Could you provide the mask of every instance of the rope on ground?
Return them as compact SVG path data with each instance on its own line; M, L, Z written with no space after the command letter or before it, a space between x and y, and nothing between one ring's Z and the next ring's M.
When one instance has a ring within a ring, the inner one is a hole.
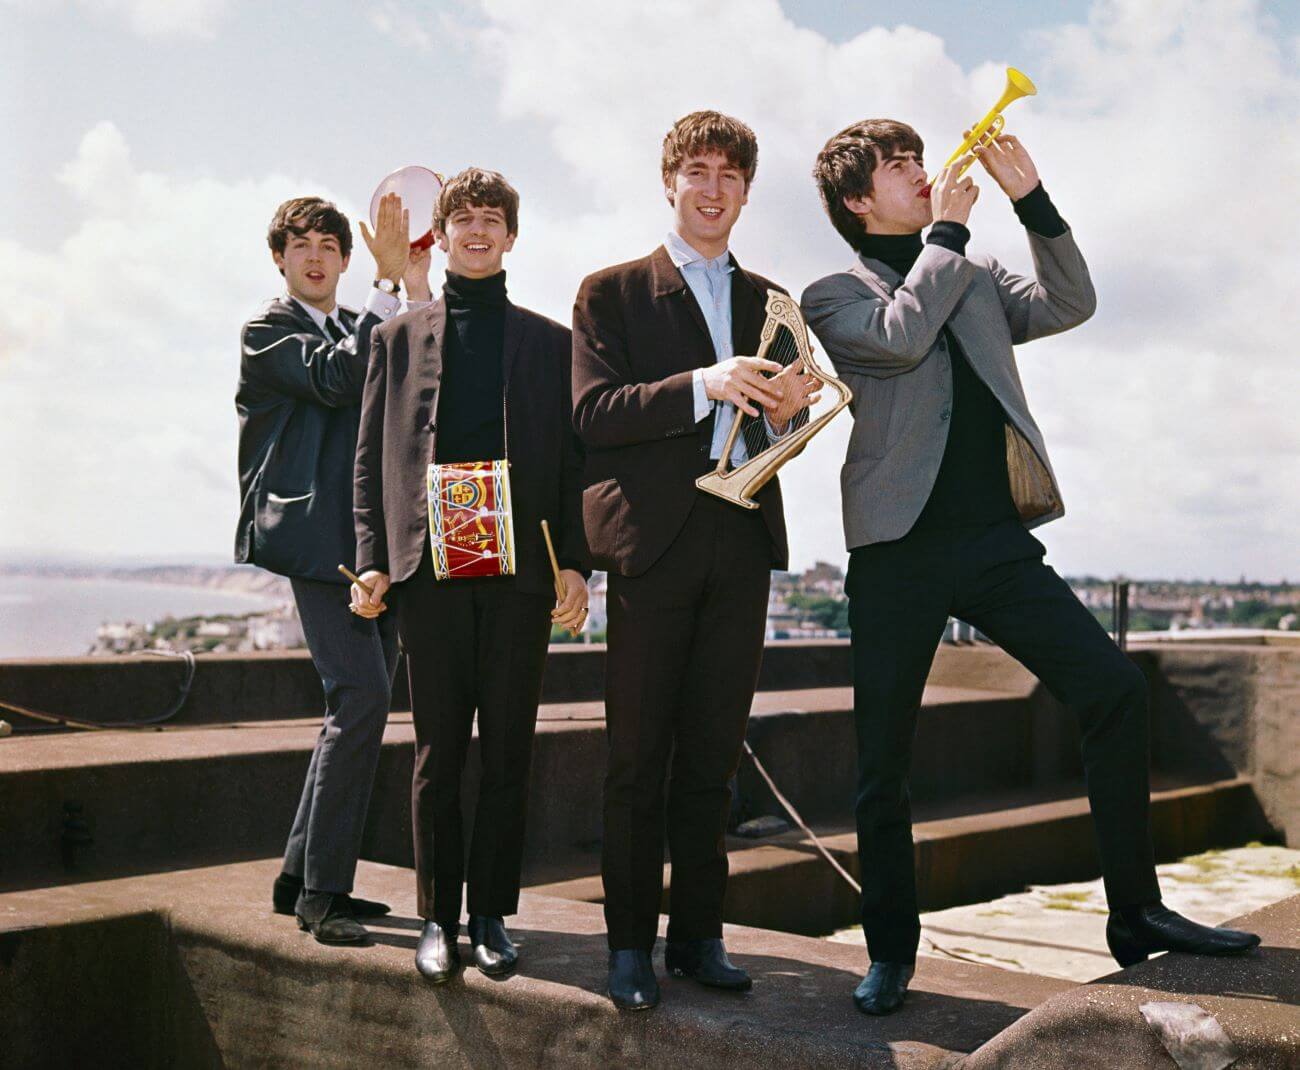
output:
M152 656L183 659L184 665L184 674L177 697L163 712L148 718L117 722L101 722L50 714L0 700L0 708L42 723L50 728L71 728L87 730L113 730L117 729L161 731L163 723L175 717L188 699L195 675L196 661L192 651L182 651L148 650L140 653ZM41 731L49 728L34 726L24 731Z
M785 796L779 790L748 742L744 741L744 750L775 797L787 813L807 836L816 848L826 860L857 894L861 894L861 886L844 868L824 845ZM921 938L937 953L952 959L984 966L989 964L981 960L944 947L926 935Z
M748 742L744 741L744 750L777 800L789 815L808 837L816 848L841 877L851 886L856 894L861 894L861 886L844 868L830 852L802 818L794 807L779 790Z

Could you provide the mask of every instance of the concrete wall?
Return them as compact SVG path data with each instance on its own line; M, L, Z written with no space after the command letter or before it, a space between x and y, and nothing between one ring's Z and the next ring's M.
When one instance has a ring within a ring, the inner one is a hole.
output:
M38 843L58 854L65 800L82 800L97 829L96 849L146 855L195 849L234 837L251 853L275 853L297 796L313 731L304 723L301 749L261 755L245 774L232 773L238 762L195 764L186 772L186 797L206 800L201 812L178 805L173 771L119 765L81 774L75 768L6 770L6 741L0 739L0 813L11 830L0 850L0 871L33 862ZM1142 648L1132 655L1151 681L1153 711L1152 760L1156 769L1191 781L1250 775L1266 814L1291 845L1300 844L1300 649L1232 646ZM986 701L952 702L927 712L918 729L914 783L917 801L1045 784L1078 777L1077 734L1071 719L1014 661L992 647L942 647L930 681L939 686L997 690ZM854 787L854 734L847 699L822 697L818 715L771 713L751 721L750 742L785 791L812 821L848 822ZM151 712L170 702L181 671L171 660L130 658L0 662L0 698L56 712L107 719ZM593 849L599 838L604 740L600 722L551 722L538 733L531 803L529 860ZM180 725L314 714L321 704L318 681L305 654L201 657L190 700L175 722ZM849 650L844 641L770 644L765 657L760 689L798 692L791 705L815 706L817 689L846 688L850 681ZM409 745L385 747L365 844L368 857L404 864L409 861ZM591 701L601 695L604 649L559 647L549 661L545 698L548 702ZM742 761L737 816L780 811L748 764ZM130 810L155 796L150 827L126 831ZM472 755L465 792L473 797L477 764ZM124 837L118 845L109 833L120 813Z
M1256 793L1271 824L1281 833L1289 847L1300 847L1300 650L1291 645L1221 645L1145 648L1137 655L1151 682L1154 712L1152 748L1153 762L1207 776L1230 775L1234 771L1253 778Z
M0 699L47 713L108 723L147 718L166 710L176 699L185 676L180 659L132 655L119 657L0 660ZM174 723L195 725L287 718L317 714L324 705L320 682L306 651L199 655L190 695ZM760 690L846 686L851 678L848 641L792 641L769 645L760 682ZM552 647L546 668L543 703L598 701L603 697L605 646L563 645ZM404 664L399 664L392 709L410 710ZM17 715L1 714L21 728L30 723Z

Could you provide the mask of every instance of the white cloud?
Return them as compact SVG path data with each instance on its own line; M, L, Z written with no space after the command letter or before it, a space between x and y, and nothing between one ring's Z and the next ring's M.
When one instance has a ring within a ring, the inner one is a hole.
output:
M1099 316L1072 334L1024 348L1019 361L1063 481L1070 516L1044 533L1062 568L1138 573L1297 573L1294 533L1300 525L1300 432L1292 410L1300 385L1293 349L1300 332L1300 259L1293 254L1298 218L1287 180L1297 163L1297 83L1292 43L1276 41L1253 3L1101 0L1086 23L1041 34L1040 97L1012 105L1007 120L1039 159L1047 186L1076 231L1102 295ZM659 140L676 115L714 106L748 120L760 137L760 165L754 193L733 239L741 261L796 290L849 259L821 213L807 172L823 140L848 122L871 115L906 118L926 137L932 163L945 156L961 125L983 113L1002 91L1004 62L963 72L932 33L875 28L839 45L791 24L774 1L734 0L701 8L681 0L646 7L585 2L533 5L521 0L482 0L490 25L476 32L479 48L502 63L500 107L505 118L543 123L575 184L544 195L543 218L522 237L513 265L552 279L545 295L558 306L586 270L646 252L669 222L656 182ZM788 468L785 483L796 564L841 556L837 473L848 431L846 416ZM1022 270L1030 267L1023 235L995 186L989 181L973 220L974 244Z
M212 37L219 22L230 5L230 0L78 0L78 6L94 13L124 18L133 31L145 37L157 38L172 37Z
M238 329L261 301L282 288L265 245L265 228L275 205L306 190L321 192L324 185L278 174L234 184L139 170L117 126L102 121L82 137L77 154L56 176L71 198L79 225L66 241L46 252L0 238L0 452L22 463L6 465L3 501L23 504L12 511L7 540L19 546L79 554L225 553L232 544L238 497L235 469L236 420L233 399L238 370Z
M1069 571L1280 576L1300 573L1300 425L1291 411L1300 392L1297 213L1289 194L1298 159L1297 42L1277 39L1254 4L1101 0L1085 24L1059 27L1037 39L1039 97L1012 105L1007 123L1029 146L1090 261L1102 301L1098 316L1077 331L1021 349L1022 375L1063 482L1070 515L1042 532L1057 566ZM983 113L1001 91L1004 58L965 72L933 33L875 27L839 45L790 23L773 0L724 0L704 8L679 0L651 5L483 0L454 16L389 2L372 11L374 29L409 42L461 43L479 58L478 115L448 109L446 123L474 124L477 163L515 151L508 173L523 195L521 242L507 262L515 298L565 321L579 280L592 269L648 252L671 222L658 182L659 141L675 117L697 107L718 107L746 119L760 136L758 183L734 237L739 260L796 291L849 258L822 214L808 172L827 136L866 114L911 120L940 160L964 123ZM68 241L47 249L0 237L0 450L24 463L6 466L4 502L21 502L18 544L77 552L225 553L237 503L234 478L236 333L258 300L278 290L263 235L275 203L325 185L273 173L232 181L139 168L116 125L99 123L57 175L76 225ZM786 470L795 565L842 557L838 477L849 418L843 417ZM985 181L972 244L1026 270L1025 240L1003 198ZM519 130L543 131L553 154L517 153ZM224 4L182 5L191 26L213 25ZM368 277L358 262L344 290L355 299Z
M384 0L368 9L367 18L373 28L382 34L391 37L399 43L423 52L431 52L435 43L435 34L426 26L422 16L406 9L394 0Z

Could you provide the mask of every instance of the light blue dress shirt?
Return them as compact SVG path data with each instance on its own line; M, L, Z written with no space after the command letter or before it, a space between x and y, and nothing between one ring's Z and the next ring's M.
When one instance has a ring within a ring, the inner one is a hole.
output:
M715 351L715 363L727 360L734 356L732 333L731 277L734 270L729 249L714 259L707 259L674 231L670 231L664 243L671 260L681 273L703 313ZM693 372L694 413L697 424L708 416L719 403L710 450L710 457L715 460L721 456L732 424L738 412L731 402L716 403L708 397L704 385L702 368ZM732 465L738 465L749 459L743 436L738 436L731 455ZM782 438L774 433L764 418L764 423L770 439Z

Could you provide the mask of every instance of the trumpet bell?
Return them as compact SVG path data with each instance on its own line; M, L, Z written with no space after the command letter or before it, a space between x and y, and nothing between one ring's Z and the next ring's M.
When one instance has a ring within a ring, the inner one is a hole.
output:
M1006 73L1007 77L1006 88L1003 95L1004 104L1024 96L1032 96L1037 94L1037 90L1032 80L1022 72L1014 68L1008 68Z

